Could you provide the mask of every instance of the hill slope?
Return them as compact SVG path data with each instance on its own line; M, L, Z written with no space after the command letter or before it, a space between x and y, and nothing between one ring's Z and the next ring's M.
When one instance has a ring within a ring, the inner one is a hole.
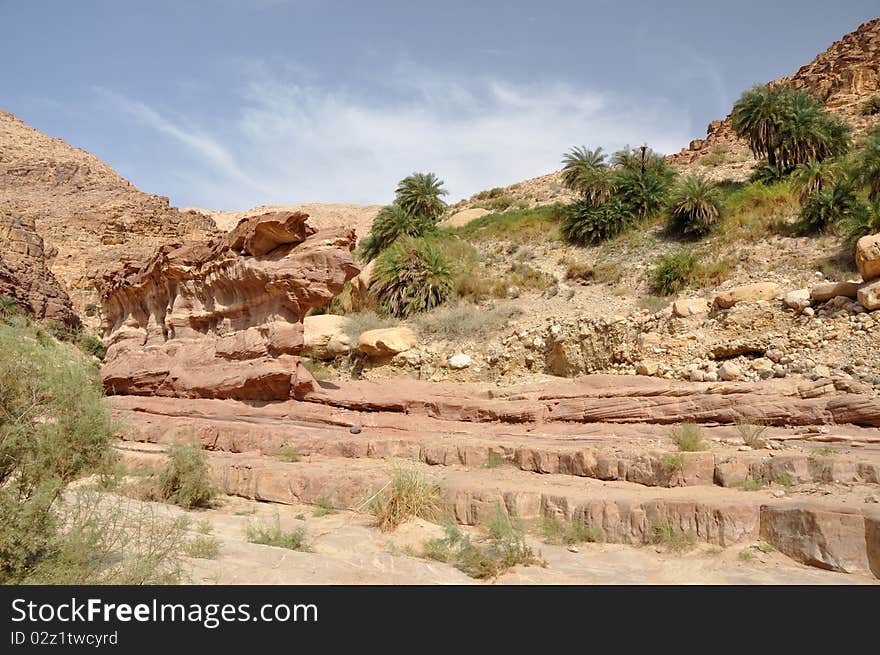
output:
M169 206L168 198L141 192L98 158L59 139L51 138L30 127L8 112L0 110L0 212L35 227L36 234L43 239L46 264L71 295L75 307L81 314L86 305L96 301L94 281L106 266L118 267L120 261L143 259L162 243L203 238L217 230L211 217L192 212L182 212Z

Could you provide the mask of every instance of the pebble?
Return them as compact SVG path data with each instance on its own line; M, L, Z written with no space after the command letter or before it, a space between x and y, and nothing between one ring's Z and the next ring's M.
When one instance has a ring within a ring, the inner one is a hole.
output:
M776 498L780 498L785 497L786 493L785 491L780 489L776 489L771 492L772 496Z
M879 496L874 495L870 495L865 498L865 503L880 503L880 498L877 497Z
M354 425L349 428L349 432L352 434L357 434L361 433L362 429L360 425Z
M571 545L567 547L568 552L577 553L579 552L579 550L576 546L572 545Z

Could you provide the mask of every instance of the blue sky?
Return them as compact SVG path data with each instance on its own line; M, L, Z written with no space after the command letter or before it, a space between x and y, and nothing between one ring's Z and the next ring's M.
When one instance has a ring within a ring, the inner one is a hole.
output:
M608 150L645 141L662 152L674 152L705 132L707 122L725 115L744 88L793 72L845 33L879 14L875 0L830 3L809 0L654 2L611 1L395 2L280 0L0 0L0 106L38 129L98 155L144 191L170 196L172 205L234 210L256 205L313 202L389 203L397 180L414 171L433 171L446 181L451 200L556 170L562 152L574 145L603 146Z

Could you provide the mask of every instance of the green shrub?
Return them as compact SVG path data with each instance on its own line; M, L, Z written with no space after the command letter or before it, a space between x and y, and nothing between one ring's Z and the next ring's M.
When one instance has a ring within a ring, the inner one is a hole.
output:
M468 575L477 579L494 579L516 565L530 566L535 565L544 566L543 562L525 542L525 531L521 522L510 519L496 502L494 515L488 526L488 538L476 543L454 523L448 521L444 527L445 537L426 542L423 553L426 558L451 564Z
M213 537L203 535L199 535L186 542L183 548L183 553L188 557L204 559L215 559L219 553L221 544L219 540Z
M853 248L858 240L864 236L880 233L880 200L863 202L855 211L837 219L837 228L843 236L849 249ZM852 265L852 259L848 257L846 262Z
M597 207L583 201L573 203L566 208L565 217L561 230L565 239L574 244L583 245L598 243L612 238L618 235L635 224L635 217L624 205L620 198L614 196Z
M437 246L429 240L406 237L400 239L379 257L375 266L373 287L380 304L386 314L400 318L427 311L445 302L453 292L453 276L452 265Z
M284 445L272 453L271 456L282 461L293 463L300 461L302 456L298 449L294 446Z
M311 547L306 541L306 530L302 527L287 531L283 530L280 525L280 518L276 513L274 523L270 525L260 524L247 526L246 537L252 543L299 551L310 551Z
M563 168L561 174L563 185L567 188L583 196L583 200L588 206L597 207L607 201L614 190L614 180L608 169L601 147L594 150L588 150L585 146L574 148L563 156Z
M156 490L159 499L189 509L199 507L209 507L217 492L210 478L210 472L204 452L198 444L175 443L168 449L168 462L158 475Z
M60 494L67 484L79 476L97 469L109 458L112 425L102 402L102 392L95 371L75 349L48 339L40 339L38 330L24 322L9 324L0 322L0 472L0 584L21 581L47 554L47 549L58 537L59 523L54 509Z
M721 214L721 195L717 184L701 176L693 175L683 179L673 191L670 207L671 220L670 225L673 229L686 236L702 237L708 234L720 218Z
M695 278L698 268L698 262L694 253L686 249L682 249L663 256L658 259L651 277L651 290L662 295L669 295L679 292L690 284Z
M802 207L799 219L799 225L803 232L810 234L825 232L836 223L852 224L863 223L863 217L869 210L863 201L858 197L852 184L847 180L840 180L832 188L815 191L809 195Z
M81 350L99 359L103 359L106 353L102 340L94 336L88 335L84 335L79 338L77 344Z
M666 205L674 176L674 172L661 160L646 168L644 172L638 169L625 168L616 174L615 183L615 197L619 198L623 206L629 214L640 220L648 219L658 214Z
M745 444L755 449L761 449L766 448L766 443L765 434L767 430L767 426L759 422L741 421L737 421L736 426L737 431Z
M703 438L702 431L698 425L686 422L674 428L670 432L670 436L674 444L678 447L679 451L688 452L694 452L707 450L707 446Z
M547 239L563 220L565 213L565 206L561 204L555 204L523 209L516 209L480 217L459 228L444 228L443 232L455 235L472 242L474 241L502 239L519 243L531 243L538 239Z
M694 547L698 536L692 531L685 531L675 526L669 518L663 517L651 522L652 539L653 543L664 546L674 552L682 553Z
M861 115L866 116L871 116L880 113L880 95L875 95L865 101L862 105L860 111Z
M765 161L760 161L755 167L749 177L749 182L758 184L771 185L782 181L788 178L792 169L786 168L776 164L770 164Z
M370 499L369 507L376 519L378 527L383 531L390 531L411 518L420 518L430 521L436 521L444 516L444 504L441 486L423 478L415 468L398 466L391 470L391 479L383 488Z
M338 511L332 500L325 496L320 496L316 502L316 508L312 514L316 517L321 517L329 515L336 514Z
M880 126L869 134L865 143L853 157L852 172L855 182L867 186L868 190L868 198L874 201L880 201Z
M556 516L545 516L542 522L542 530L545 541L552 544L573 545L584 543L600 543L607 540L603 529L590 526L582 520L567 521Z
M95 316L98 310L98 306L94 303L90 303L85 306L84 312L85 311L86 316L91 317Z
M19 315L20 312L17 300L13 297L8 295L0 295L0 319Z
M513 317L522 314L522 310L513 304L505 303L498 303L488 307L481 307L468 303L461 302L438 307L429 312L419 315L415 320L419 333L436 339L455 340L484 336L505 327Z

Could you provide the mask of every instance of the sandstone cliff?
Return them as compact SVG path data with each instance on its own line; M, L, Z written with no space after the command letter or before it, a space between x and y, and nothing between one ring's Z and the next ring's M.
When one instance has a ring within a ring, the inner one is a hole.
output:
M101 296L107 352L101 378L108 393L261 400L282 400L312 385L311 375L298 362L303 343L303 319L308 308L325 306L359 270L349 254L354 247L354 232L343 228L318 232L306 223L306 213L278 212L247 218L227 234L201 243L163 245L143 266L126 265L103 279Z
M141 192L98 158L59 139L51 138L28 126L11 114L0 110L0 211L13 217L31 231L44 242L42 259L72 297L75 308L81 313L86 305L97 301L95 282L102 270L118 266L120 262L145 259L157 246L167 242L207 238L217 231L210 217L193 212L185 213L170 207L167 198Z

